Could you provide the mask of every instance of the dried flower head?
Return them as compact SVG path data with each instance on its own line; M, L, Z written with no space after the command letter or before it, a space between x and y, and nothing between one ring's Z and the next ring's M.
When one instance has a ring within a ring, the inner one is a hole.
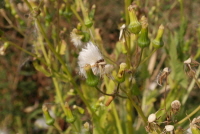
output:
M191 59L190 57L189 59L185 60L184 63L184 69L186 73L189 77L194 77L196 72L195 70L195 66L196 67L200 65L200 63L196 61Z
M172 132L174 130L174 126L172 125L166 125L165 128L167 132Z
M157 77L157 84L161 86L162 86L163 83L166 79L167 81L167 78L170 73L170 69L167 67L165 67L162 72L161 71Z
M192 126L199 127L198 125L200 125L200 116L196 117L198 118L194 118L190 124L191 128Z
M79 54L78 59L78 63L81 76L82 74L86 79L87 77L84 67L85 67L85 65L89 64L91 67L94 74L94 75L98 75L102 76L102 75L107 73L112 69L110 69L112 65L106 64L106 63L103 56L102 55L99 50L97 46L95 46L92 42L88 42L86 46L85 45L85 49L84 47Z
M179 110L181 106L181 104L179 100L174 100L171 104L172 111L175 112L179 111Z
M150 114L148 117L148 122L150 123L156 121L156 114L152 113L154 114Z

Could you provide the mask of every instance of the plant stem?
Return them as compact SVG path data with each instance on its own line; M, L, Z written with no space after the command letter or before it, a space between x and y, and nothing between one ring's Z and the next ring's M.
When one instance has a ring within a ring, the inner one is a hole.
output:
M133 100L131 97L124 89L120 88L127 96L136 110L138 114L142 117L143 121L145 124L146 126L147 124L147 119L144 114L140 107L138 106L137 105Z
M143 61L142 60L140 64L142 64L148 59L152 56L157 49L155 49L148 55L150 56L146 57Z
M188 115L183 119L175 124L176 126L186 121L187 120L197 112L199 112L200 108L200 104L193 112Z
M83 21L77 12L74 8L75 7L71 6L71 9L74 14L81 23L83 27L84 26L84 22Z
M12 42L7 40L3 38L0 38L0 40L2 40L9 43L11 45L12 45L18 49L26 53L31 56L36 57L36 55L32 53L21 47Z

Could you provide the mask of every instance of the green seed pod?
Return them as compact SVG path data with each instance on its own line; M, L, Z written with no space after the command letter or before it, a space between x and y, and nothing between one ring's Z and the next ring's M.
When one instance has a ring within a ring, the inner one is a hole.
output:
M140 32L137 42L138 40L138 46L142 48L148 47L150 44L150 40L148 36L148 26L147 19L143 16L141 20L142 25L141 34Z
M75 118L73 117L66 117L66 122L71 123L73 123L75 120Z
M130 20L130 24L128 25L128 29L131 33L138 34L141 30L141 25L137 18L135 11L133 6L132 5L128 7Z
M80 114L84 114L85 112L85 110L83 108L76 105L75 106L74 104L73 109L77 109L77 110Z
M55 120L51 117L47 108L45 105L43 105L42 110L43 110L43 114L47 125L53 126L51 125L53 125Z
M98 76L95 76L91 68L91 65L90 64L86 64L84 68L86 72L87 76L86 81L87 85L92 86L97 86L97 85L99 81L99 80Z
M158 49L159 48L163 47L164 43L162 39L163 34L164 30L164 26L162 25L161 25L158 30L157 36L156 37L152 42L153 46Z
M81 33L82 35L81 41L85 42L89 42L90 38L90 34L87 32L83 32Z
M120 83L124 82L125 80L125 75L124 74L125 70L127 67L126 63L121 63L120 66L120 68L117 75L116 80Z
M86 19L84 22L85 26L88 28L90 28L93 24L93 23L90 19Z
M82 27L81 23L78 23L77 26L77 30L81 31Z
M94 18L94 17L96 9L96 5L93 5L90 12L89 13L89 17L92 21Z
M68 103L66 102L65 101L66 115L67 113L66 120L68 123L73 123L75 120L75 118L72 113L70 108L69 107Z
M84 23L87 28L90 28L93 24L92 20L90 19L88 15L88 11L86 11L86 15L84 19Z

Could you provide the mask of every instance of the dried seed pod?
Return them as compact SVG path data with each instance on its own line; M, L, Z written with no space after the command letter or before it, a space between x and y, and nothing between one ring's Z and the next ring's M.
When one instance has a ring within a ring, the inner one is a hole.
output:
M150 114L148 117L148 122L151 123L155 121L156 121L156 114L152 113L154 114Z
M179 110L181 106L181 104L179 100L174 100L171 104L172 111L176 113L178 110L179 112Z
M167 132L170 132L174 130L174 126L172 125L166 125L165 128Z

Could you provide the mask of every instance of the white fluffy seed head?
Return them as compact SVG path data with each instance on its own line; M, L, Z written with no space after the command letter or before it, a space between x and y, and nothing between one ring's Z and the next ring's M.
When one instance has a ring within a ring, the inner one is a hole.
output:
M174 126L172 125L166 125L165 128L167 132L170 132L174 130Z
M114 69L113 65L107 64L106 66L105 64L104 72L105 74L109 74L111 71L112 73L113 67Z
M150 123L155 121L156 119L156 114L150 114L148 117L148 122Z
M78 35L77 33L77 29L73 29L71 33L70 32L71 41L75 47L80 47L84 45L84 41L83 43L81 40L83 37L83 35Z
M181 104L179 100L174 100L171 104L172 109L177 110L179 110L181 106Z
M93 73L96 75L100 75L101 71L102 71L101 68L98 67L97 62L101 60L105 60L104 59L97 46L95 46L92 42L88 42L85 47L86 48L83 48L79 54L78 59L79 70L80 74L86 78L87 78L86 73L84 69L84 67L86 64L90 64L92 68Z

